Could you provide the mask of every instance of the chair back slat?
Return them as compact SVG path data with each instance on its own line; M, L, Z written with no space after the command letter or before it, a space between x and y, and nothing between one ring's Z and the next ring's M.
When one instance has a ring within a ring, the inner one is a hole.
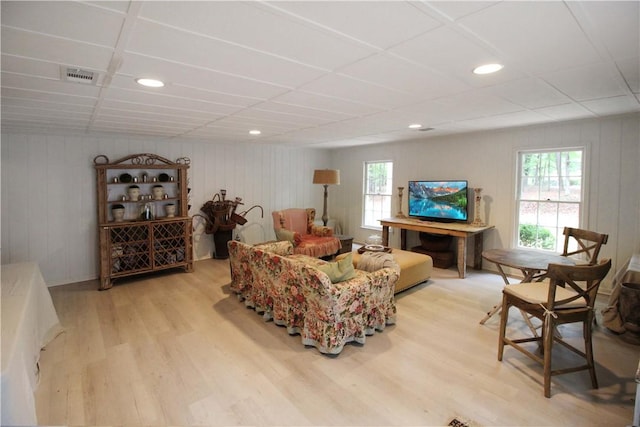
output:
M550 280L549 292L547 304L548 309L552 310L556 307L560 307L580 298L584 298L588 307L592 308L596 298L599 286L608 273L611 267L611 259L606 259L595 265L573 265L549 264L547 276ZM557 301L555 299L556 290L557 286L569 286L577 293L573 296Z
M593 265L598 263L598 258L602 245L606 244L608 240L608 234L604 234L588 230L568 227L565 227L563 233L565 236L564 247L562 255L567 256L584 255L586 258L586 262ZM570 245L573 240L577 245L577 249L570 248Z

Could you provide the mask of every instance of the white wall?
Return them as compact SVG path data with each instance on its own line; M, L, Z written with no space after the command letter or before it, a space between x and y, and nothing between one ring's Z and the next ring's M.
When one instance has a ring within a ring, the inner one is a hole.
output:
M225 188L229 197L241 196L247 207L257 203L263 206L265 217L261 219L257 208L248 215L249 222L237 231L250 243L274 238L270 211L286 207L315 207L320 215L322 211L322 187L311 184L313 169L331 167L341 169L341 185L329 187L329 214L340 223L342 230L361 242L375 232L360 228L362 203L362 163L366 160L393 160L395 186L406 185L409 179L468 178L471 187L482 187L487 214L482 217L497 228L485 236L485 248L510 247L514 238L513 211L515 153L519 149L530 148L586 146L588 151L589 185L586 227L610 234L602 255L613 259L615 269L623 264L634 251L640 251L640 173L640 114L615 117L427 139L417 141L331 150L299 149L257 144L228 144L143 138L75 136L32 134L1 134L1 259L3 264L30 260L38 262L48 286L97 278L98 271L94 156L105 153L112 161L132 153L150 152L173 160L184 155L192 159L190 172L192 215L221 188ZM212 237L198 227L194 235L195 259L212 257ZM393 246L399 247L399 232L391 236ZM397 211L397 191L392 212ZM406 188L403 209L406 213Z
M332 166L341 170L341 186L331 187L332 215L342 223L343 231L354 236L354 240L362 242L375 231L361 227L363 168L363 161L390 160L394 162L394 193L392 215L398 211L397 186L404 186L403 211L407 212L407 181L414 179L468 179L470 187L481 187L484 206L483 219L496 229L485 233L485 248L512 247L515 237L514 211L516 152L521 149L532 149L585 146L587 150L588 187L586 221L584 227L609 234L609 242L602 251L602 256L612 258L614 263L613 271L624 264L634 251L640 251L640 175L638 171L640 163L640 114L576 121L479 133L471 133L445 137L436 137L417 141L365 146L332 150ZM399 231L390 236L392 246L399 247ZM418 244L417 236L409 236L414 244ZM493 268L485 263L484 268Z
M322 212L322 187L312 184L313 169L330 167L328 150L286 148L256 143L231 144L168 140L157 138L93 137L82 136L2 133L1 154L1 260L3 264L27 261L37 261L48 286L93 279L98 276L96 181L92 158L103 153L112 161L133 153L154 153L172 160L184 156L190 157L191 215L197 213L200 206L221 189L226 189L228 197L242 197L246 208L258 204L264 208L264 218L260 218L260 209L256 208L247 215L248 223L236 229L246 241L253 243L274 238L271 215L273 210L289 207L313 207ZM195 218L194 253L196 259L211 258L213 246L212 236L203 233L204 228Z

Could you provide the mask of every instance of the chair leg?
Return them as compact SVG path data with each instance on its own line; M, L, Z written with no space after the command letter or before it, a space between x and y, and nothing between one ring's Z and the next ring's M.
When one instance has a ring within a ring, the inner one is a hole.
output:
M546 398L550 398L551 374L552 368L551 364L552 360L552 347L554 339L554 331L555 327L550 315L546 315L543 321L542 337L543 345L543 351L544 387L544 394Z
M588 319L584 322L583 327L583 332L585 344L585 355L591 378L592 386L594 389L598 389L598 384L596 376L594 358L593 359L592 336L592 326L593 322L592 318L592 314L590 314Z
M500 316L499 344L498 349L498 361L502 361L503 357L505 339L506 325L508 320L509 306L507 300L507 296L503 294L502 306Z

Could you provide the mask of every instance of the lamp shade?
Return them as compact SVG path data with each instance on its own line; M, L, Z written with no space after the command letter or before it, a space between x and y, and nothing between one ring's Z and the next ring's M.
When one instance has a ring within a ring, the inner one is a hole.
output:
M313 182L315 184L336 185L340 184L340 170L318 169L314 171Z

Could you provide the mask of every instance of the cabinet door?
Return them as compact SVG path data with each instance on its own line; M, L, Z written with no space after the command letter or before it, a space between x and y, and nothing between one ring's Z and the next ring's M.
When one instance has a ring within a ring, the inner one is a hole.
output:
M187 260L187 230L186 232L187 221L182 220L180 221L165 221L152 224L153 236L153 264L154 268L171 266L176 265L183 265Z
M114 276L147 270L151 269L151 260L149 254L149 244L150 240L148 223L140 225L135 225L117 226L109 227L110 259L110 273Z

